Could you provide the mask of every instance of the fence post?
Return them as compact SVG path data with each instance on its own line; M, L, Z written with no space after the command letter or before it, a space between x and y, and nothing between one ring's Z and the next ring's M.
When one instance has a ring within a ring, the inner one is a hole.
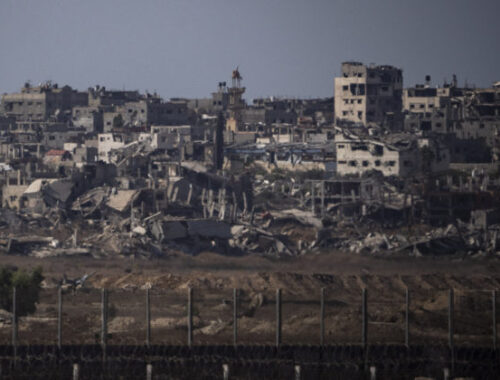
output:
M73 380L79 380L79 377L80 367L78 363L74 363L73 366Z
M234 288L233 291L233 345L235 346L237 345L238 331L238 318L237 314L238 300L238 289Z
M107 291L104 287L101 291L101 318L102 322L101 331L101 343L103 347L103 348L105 352L107 341L107 321L108 317L107 302L108 301L107 296Z
M406 287L405 308L405 344L408 349L410 345L410 295L408 287Z
M376 380L376 368L375 366L371 366L370 369L370 380Z
M311 180L311 211L314 215L315 213L315 191L314 182L315 181Z
M450 380L450 372L449 368L444 368L443 371L443 379L446 380Z
M362 344L365 348L367 344L367 293L367 289L363 287L362 292Z
M282 321L281 294L281 289L277 289L276 292L276 346L279 346L281 343L281 327Z
M13 287L12 300L12 344L14 348L14 356L16 356L17 350L18 330L18 326L17 305L17 292L16 287Z
M452 288L449 291L449 304L448 317L449 339L449 345L450 349L453 349L454 343L454 292Z
M152 364L147 364L146 367L146 379L148 380L152 380L153 367Z
M325 180L322 180L321 185L321 216L324 217L325 213Z
M496 290L492 290L492 327L493 347L495 351L497 348L497 326L496 299L497 294Z
M147 347L150 347L151 343L151 317L150 296L150 288L147 288L146 291L146 343Z
M320 297L320 345L323 346L324 344L325 327L324 323L325 313L325 288L321 288Z
M193 294L193 290L192 288L188 288L188 307L187 314L188 340L188 346L191 347L192 345L193 336L192 327L193 319L192 310Z
M448 315L449 321L449 342L451 365L451 373L454 373L455 366L454 343L454 291L452 287L449 291L449 317Z
M295 365L294 368L295 380L301 380L301 366L299 365Z
M62 307L63 297L62 292L62 288L63 287L59 286L58 291L58 319L57 332L58 348L61 349L62 343L62 311L63 311Z
M227 364L223 364L222 369L223 367L223 380L229 380L229 365Z

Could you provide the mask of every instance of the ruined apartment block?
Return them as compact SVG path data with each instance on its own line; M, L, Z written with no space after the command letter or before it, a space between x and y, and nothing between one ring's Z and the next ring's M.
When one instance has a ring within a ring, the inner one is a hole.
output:
M388 65L379 66L365 65L359 62L343 62L341 77L335 78L335 96L334 100L336 124L346 121L366 125L371 123L385 125L391 128L397 127L402 107L402 95L403 83L402 70Z

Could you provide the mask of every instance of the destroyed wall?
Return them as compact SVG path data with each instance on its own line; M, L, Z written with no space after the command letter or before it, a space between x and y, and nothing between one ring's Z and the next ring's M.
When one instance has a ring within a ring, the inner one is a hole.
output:
M450 162L455 164L462 163L490 163L492 160L492 151L483 138L477 139L460 139L455 136L450 134L443 140L444 143L448 148L450 152Z
M499 141L498 137L500 133L500 117L496 120L464 120L461 124L460 128L455 131L457 138L467 140L482 139L485 141L486 145L492 148L498 145Z
M86 132L93 133L102 133L104 124L103 113L102 109L95 107L73 107L72 112L72 123L75 127L79 127L84 128Z
M106 133L102 134L98 134L98 154L99 160L109 164L110 161L109 154L113 149L117 149L121 148L125 146L125 137L122 135L110 133Z
M484 230L488 228L493 225L500 224L500 209L488 209L486 210L473 210L471 213L471 224L476 228L482 229Z
M448 119L444 113L440 111L429 113L409 113L405 115L404 122L404 130L409 132L414 131L420 131L426 134L433 132L434 133L441 133L443 134L450 133L451 127Z
M53 149L64 149L64 143L71 141L76 141L82 139L85 132L84 130L77 130L65 129L67 130L44 131L43 136L41 142L46 150Z
M445 225L449 223L454 223L458 220L468 223L471 218L471 214L473 210L485 210L499 207L499 203L494 194L487 192L479 192L452 191L448 192L440 191L433 191L425 194L426 204L426 210L428 223L432 225Z
M28 185L4 185L2 189L2 207L15 209L19 210L23 208L25 203L23 196L24 192L28 187Z
M351 141L338 135L335 142L337 153L337 173L342 176L349 175L361 175L370 171L375 170L380 171L385 176L407 176L413 174L418 167L417 149L416 146L407 150L397 150L386 145L380 142L375 142L367 140Z

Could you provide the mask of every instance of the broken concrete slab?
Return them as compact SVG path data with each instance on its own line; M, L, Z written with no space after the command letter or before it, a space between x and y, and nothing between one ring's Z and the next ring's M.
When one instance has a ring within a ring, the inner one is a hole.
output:
M230 225L225 222L205 219L200 219L198 220L191 220L187 221L188 232L190 236L198 236L206 238L213 238L228 239L232 237Z
M117 190L116 192L112 192L107 201L106 205L112 209L117 211L121 213L125 211L126 209L130 207L131 202L132 202L140 195L140 190Z

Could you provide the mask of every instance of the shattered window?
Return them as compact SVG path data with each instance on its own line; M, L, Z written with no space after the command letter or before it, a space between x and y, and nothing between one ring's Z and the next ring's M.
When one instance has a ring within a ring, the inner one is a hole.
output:
M350 90L352 95L365 95L365 85L363 84L351 84L350 86Z
M353 144L352 143L351 148L353 151L358 150L368 151L368 148L366 144Z
M380 145L372 145L372 149L371 150L372 154L379 156L383 155L384 147Z

